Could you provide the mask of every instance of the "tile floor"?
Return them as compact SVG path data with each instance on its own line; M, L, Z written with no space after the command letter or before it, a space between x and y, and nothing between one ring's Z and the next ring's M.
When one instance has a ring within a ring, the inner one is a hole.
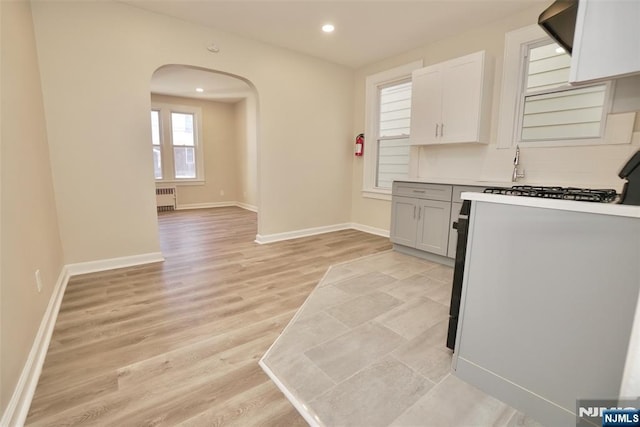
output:
M389 251L332 267L260 362L308 412L308 417L321 426L532 426L541 426L516 410L450 374L452 352L445 347L453 270L448 267L395 252Z

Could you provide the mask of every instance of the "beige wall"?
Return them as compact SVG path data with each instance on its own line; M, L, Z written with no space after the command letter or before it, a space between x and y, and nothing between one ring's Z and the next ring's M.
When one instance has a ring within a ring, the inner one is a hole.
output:
M237 201L251 208L257 208L257 119L256 100L255 96L251 96L235 104L236 130L236 135L238 158L238 197Z
M36 2L33 7L50 144L62 239L67 259L70 263L154 252L159 250L153 191L152 164L149 160L149 80L155 69L166 64L187 64L225 72L246 78L256 86L259 102L259 232L263 235L348 221L350 213L351 122L353 101L352 72L346 68L309 57L115 2ZM205 47L214 40L221 50L218 54L209 53Z
M0 156L1 212L0 321L0 413L4 413L26 360L40 323L63 265L63 256L58 228L50 165L44 112L30 7L27 1L0 2L1 18L1 89L1 144ZM38 293L34 274L36 269L40 269L43 285L42 293Z
M205 185L186 185L182 184L177 186L177 195L178 207L187 207L191 205L197 205L221 202L234 202L238 200L238 157L237 153L239 144L236 137L236 109L234 104L228 103L152 94L151 101L166 104L180 105L200 108L202 112L202 131L205 175ZM149 159L151 159L151 150L149 150Z
M411 151L413 158L419 158L419 178L459 178L504 181L510 186L514 149L497 149L496 143L502 75L504 41L506 32L536 23L541 7L536 7L481 28L416 49L357 70L355 80L355 100L354 133L363 132L365 125L365 80L366 76L423 58L425 66L485 49L494 60L494 76L492 96L491 129L490 143L486 145L429 146ZM638 140L633 144L606 146L539 148L522 149L521 163L528 177L522 183L530 182L582 186L595 186L604 185L619 189L623 183L617 177L617 172L626 159L638 148ZM363 158L354 158L353 163L352 218L354 222L388 230L390 222L390 202L361 197ZM633 99L629 102L617 100L619 105L638 105L638 99Z

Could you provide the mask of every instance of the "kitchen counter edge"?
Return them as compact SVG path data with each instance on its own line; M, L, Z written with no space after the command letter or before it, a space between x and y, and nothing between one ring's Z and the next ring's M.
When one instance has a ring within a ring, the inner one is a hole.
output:
M602 203L566 200L551 199L493 194L467 192L463 192L460 197L465 200L521 206L549 209L587 213L628 217L640 219L640 206L626 205L611 203Z

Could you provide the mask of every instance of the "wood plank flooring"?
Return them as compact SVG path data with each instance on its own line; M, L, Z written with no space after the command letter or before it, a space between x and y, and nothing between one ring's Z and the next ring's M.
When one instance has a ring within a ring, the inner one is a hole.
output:
M78 276L71 279L66 290L44 366L27 419L27 425L42 426L62 425L139 426L179 425L188 426L287 426L306 425L304 421L258 366L258 361L278 336L330 265L389 249L389 239L349 230L265 245L255 244L256 214L239 208L211 209L163 213L159 217L161 244L166 261L162 263Z

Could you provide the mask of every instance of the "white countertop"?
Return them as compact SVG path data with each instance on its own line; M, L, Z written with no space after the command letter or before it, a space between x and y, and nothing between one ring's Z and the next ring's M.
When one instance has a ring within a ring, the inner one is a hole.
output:
M470 179L442 178L410 178L401 180L402 182L425 183L454 185L467 186L490 187L510 187L515 184L511 182L501 181L478 180Z
M619 216L635 218L640 218L640 206L624 205L612 203L600 203L568 200L548 199L536 197L514 196L494 194L463 192L460 197L465 200L512 205L569 211Z

